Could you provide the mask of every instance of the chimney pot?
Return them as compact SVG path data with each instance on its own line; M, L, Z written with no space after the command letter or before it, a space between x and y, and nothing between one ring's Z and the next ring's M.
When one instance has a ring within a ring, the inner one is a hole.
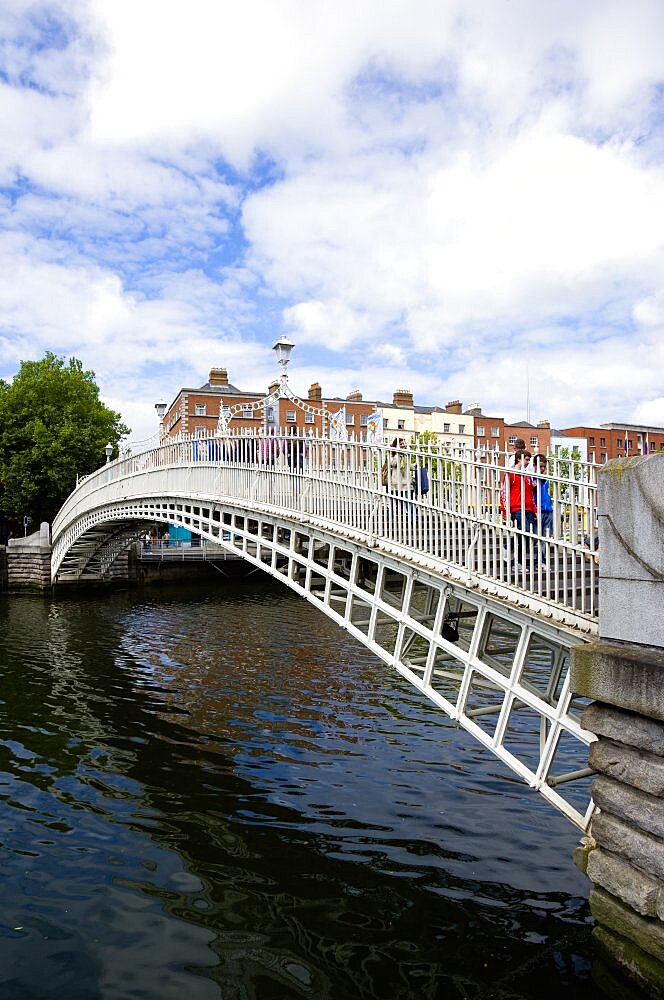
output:
M406 408L413 407L413 392L407 389L397 389L393 395L393 405Z
M209 384L212 386L224 386L229 384L228 376L226 368L211 368L209 376Z

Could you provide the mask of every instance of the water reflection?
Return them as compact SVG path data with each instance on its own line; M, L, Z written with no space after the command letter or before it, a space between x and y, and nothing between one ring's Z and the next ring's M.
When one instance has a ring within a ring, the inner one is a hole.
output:
M569 862L576 831L451 725L433 714L431 706L316 611L284 589L254 582L200 592L160 591L157 597L131 594L52 602L10 597L0 608L7 637L1 657L0 794L4 895L2 997L286 998L291 997L548 997L564 989L569 997L590 997L584 881Z

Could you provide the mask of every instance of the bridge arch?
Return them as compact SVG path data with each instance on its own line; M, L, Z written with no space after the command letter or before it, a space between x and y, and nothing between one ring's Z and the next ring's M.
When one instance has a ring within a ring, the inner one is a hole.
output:
M596 630L596 556L582 545L578 534L593 518L593 490L589 478L569 489L557 512L562 526L556 538L527 536L494 516L504 470L492 458L401 452L396 459L427 467L432 491L426 496L405 496L380 482L388 453L372 445L306 439L306 461L294 462L284 438L278 461L272 448L266 460L255 436L240 435L235 438L183 439L110 463L81 482L66 501L53 524L52 575L56 580L105 575L121 552L155 522L184 527L242 557L310 601L393 668L581 828L587 828L594 808L590 800L586 745L594 738L580 726L580 707L569 685L569 650ZM509 548L532 556L528 572L504 560Z
M71 572L73 559L88 570L102 571L154 521L187 528L237 554L305 598L371 650L581 828L587 828L594 809L582 781L590 734L583 730L568 680L569 650L579 639L552 621L534 620L531 614L465 585L462 579L445 578L424 566L353 534L306 522L280 512L228 499L210 500L175 494L169 497L152 496L124 498L80 512L54 540L54 566Z

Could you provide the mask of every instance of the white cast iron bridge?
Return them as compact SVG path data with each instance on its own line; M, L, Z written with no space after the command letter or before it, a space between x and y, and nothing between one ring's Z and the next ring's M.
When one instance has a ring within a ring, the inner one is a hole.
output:
M182 527L237 554L306 598L391 666L583 830L593 816L586 748L594 737L579 724L582 705L569 688L569 650L597 634L598 564L592 541L596 533L595 467L551 459L549 479L554 508L552 535L521 532L501 517L499 498L505 471L505 455L443 452L436 446L405 450L312 437L225 433L221 436L182 439L111 462L80 482L63 506L52 526L52 578L59 583L109 575L115 559L156 524ZM417 495L409 487L416 467L427 469L429 492Z

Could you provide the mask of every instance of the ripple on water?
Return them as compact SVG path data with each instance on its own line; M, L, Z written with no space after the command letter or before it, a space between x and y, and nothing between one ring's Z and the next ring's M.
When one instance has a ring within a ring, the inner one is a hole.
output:
M465 735L440 717L420 695L310 606L276 586L252 583L185 593L165 590L157 598L131 594L55 602L3 600L8 642L0 655L3 702L0 706L0 797L3 875L11 906L0 931L7 960L0 971L0 995L11 997L332 997L547 997L564 988L568 1000L591 997L584 883L569 860L576 832Z

